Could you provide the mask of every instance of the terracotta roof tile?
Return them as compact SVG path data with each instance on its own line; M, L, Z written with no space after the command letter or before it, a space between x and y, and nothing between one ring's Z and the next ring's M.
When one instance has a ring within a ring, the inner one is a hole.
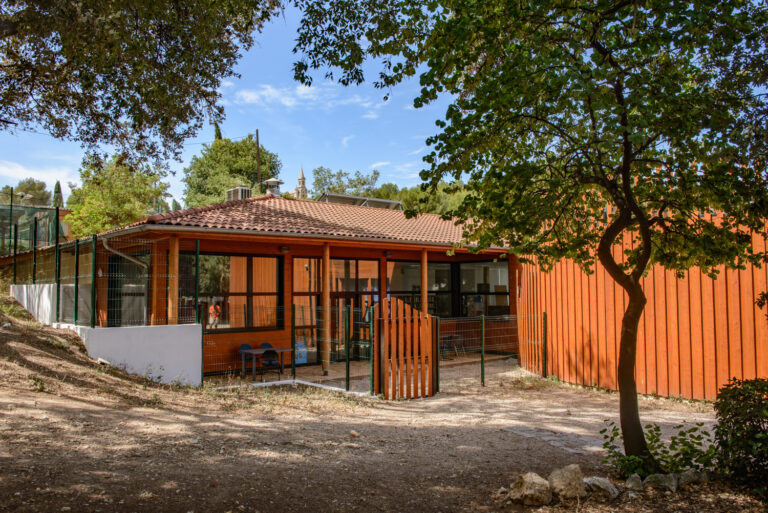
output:
M245 230L276 234L406 242L446 245L458 244L462 239L462 228L451 221L434 214L424 214L408 219L403 211L282 198L268 194L263 196L154 215L137 224L152 224L221 229Z

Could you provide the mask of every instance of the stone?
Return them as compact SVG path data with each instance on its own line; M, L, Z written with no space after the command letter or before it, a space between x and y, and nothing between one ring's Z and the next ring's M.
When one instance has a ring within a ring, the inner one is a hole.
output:
M549 504L552 500L552 491L548 482L536 473L529 472L518 476L516 481L510 485L510 490L507 496L508 500L530 506L541 506Z
M643 485L648 487L667 490L671 492L677 492L678 480L676 474L651 474L643 480Z
M582 472L578 464L571 464L559 469L554 470L550 475L548 480L551 490L562 499L573 499L586 497L586 492Z
M643 482L638 474L633 474L626 480L625 484L625 488L631 491L639 492L643 491Z
M360 435L357 431L353 430L350 430L349 435L354 438L359 438L360 436Z
M678 486L687 486L687 485L700 483L706 481L705 477L704 472L689 469L683 472L678 475Z
M605 478L595 476L584 478L584 484L587 491L593 493L606 496L611 499L615 499L620 495L620 491L615 485Z

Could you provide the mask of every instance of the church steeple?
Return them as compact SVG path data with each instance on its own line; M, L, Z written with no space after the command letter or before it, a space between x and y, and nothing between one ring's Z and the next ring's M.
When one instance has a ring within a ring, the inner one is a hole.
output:
M294 195L297 199L307 199L308 193L306 186L306 180L303 171L303 166L300 170L300 174L298 180L298 185L295 190Z

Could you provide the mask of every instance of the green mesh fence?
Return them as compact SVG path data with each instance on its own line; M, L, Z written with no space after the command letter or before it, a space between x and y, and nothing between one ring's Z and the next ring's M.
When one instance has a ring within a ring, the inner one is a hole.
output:
M457 392L463 388L493 384L498 385L518 371L518 317L513 315L439 318L439 353L440 357L439 380L439 388L441 392Z
M36 243L37 247L42 247L54 244L56 239L57 209L52 207L21 206L17 205L0 205L0 256L12 254L14 249L14 225L19 230L16 239L16 252L28 251ZM62 242L66 241L68 226L59 219L58 227L59 241Z

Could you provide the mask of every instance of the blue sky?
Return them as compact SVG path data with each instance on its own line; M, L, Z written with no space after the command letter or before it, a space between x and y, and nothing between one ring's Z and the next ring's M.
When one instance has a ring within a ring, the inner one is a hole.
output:
M262 146L278 154L283 164L281 178L285 183L282 190L293 191L302 165L310 187L312 169L323 166L336 170L369 172L376 167L381 173L380 183L393 182L403 187L419 183L418 173L423 164L421 159L425 152L425 139L436 132L434 121L444 116L447 99L417 110L412 107L412 100L419 90L418 78L395 87L386 103L383 98L387 91L378 90L368 83L361 86L344 87L323 80L324 72L318 73L312 88L304 87L293 80L292 64L297 58L292 52L298 20L297 12L287 11L284 16L272 21L257 38L257 44L242 57L237 68L241 78L225 81L221 91L227 118L221 126L224 137L236 139L259 130ZM0 131L0 185L14 185L22 178L31 177L46 181L51 189L56 180L61 180L65 196L69 193L66 182L79 182L78 169L84 153L76 141L60 141L44 134L19 131L16 135ZM186 141L181 162L169 163L177 175L168 177L171 194L180 201L183 193L182 171L193 156L201 151L202 144L213 140L213 127L206 126L196 138Z

